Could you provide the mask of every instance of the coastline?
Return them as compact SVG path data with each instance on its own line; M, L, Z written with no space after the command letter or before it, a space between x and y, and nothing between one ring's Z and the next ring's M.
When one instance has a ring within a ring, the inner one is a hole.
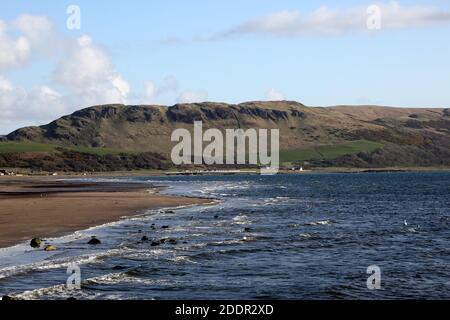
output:
M63 236L70 233L111 222L116 221L125 216L133 216L144 210L192 205L203 205L211 203L211 199L206 199L185 197L162 195L158 193L160 188L154 186L135 183L81 182L67 180L63 182L52 177L1 177L0 182L0 248L9 247L36 237L42 238Z
M25 170L18 169L18 175L6 176L0 176L0 186L5 180L10 179L19 178L49 180L53 178L59 179L82 178L109 178L128 177L151 176L171 176L172 170L141 170L119 171L110 171L86 173L84 172L61 172L56 176L52 176L51 172L31 173ZM399 172L410 172L414 173L427 172L450 172L450 167L444 166L431 166L429 167L370 167L364 168L352 167L321 167L307 168L303 171L291 170L280 168L278 172L280 174L303 174L326 173L384 173L388 172L392 173ZM233 173L236 175L260 174L258 171L257 173L244 169L239 173ZM211 175L223 175L219 173L217 174L208 174Z

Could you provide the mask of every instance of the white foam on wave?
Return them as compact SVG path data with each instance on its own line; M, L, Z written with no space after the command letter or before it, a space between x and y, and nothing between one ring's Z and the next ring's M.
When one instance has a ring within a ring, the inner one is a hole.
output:
M335 221L328 219L326 220L321 220L308 223L306 223L306 225L313 226L326 225L330 225L335 224Z
M120 283L125 283L147 285L163 285L168 283L168 281L164 279L145 279L129 275L125 272L120 272L116 273L111 273L87 279L82 281L80 290L71 290L67 288L66 284L60 284L48 287L25 291L12 296L17 299L30 300L36 300L44 298L51 298L56 297L59 299L75 296L80 299L87 299L106 298L111 299L111 296L102 297L103 293L94 293L83 290L83 286L102 285L112 285ZM120 294L117 298L123 298Z
M300 238L305 240L310 239L316 239L320 238L320 235L317 233L303 233L299 235Z
M251 221L247 215L242 215L244 214L236 216L231 220L233 220L233 224L242 225L247 225L251 223Z
M193 264L197 264L199 263L195 261L190 258L192 257L186 256L180 255L182 256L176 256L173 258L168 259L170 260L177 263L186 263Z
M117 255L125 254L130 249L126 248L121 248L119 249L112 249L95 253L88 254L79 256L73 256L50 260L45 260L33 263L13 266L0 269L0 279L4 279L9 277L27 273L33 271L43 271L63 268L67 268L70 264L74 263L78 265L81 265L97 263L101 263L103 259L109 257Z

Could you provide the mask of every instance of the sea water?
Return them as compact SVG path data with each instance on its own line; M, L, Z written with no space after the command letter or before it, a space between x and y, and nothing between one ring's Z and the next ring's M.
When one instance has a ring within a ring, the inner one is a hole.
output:
M213 198L219 200L215 205L186 207L173 210L146 210L136 216L74 233L64 237L46 240L57 246L58 251L50 252L33 249L26 243L0 250L0 295L8 294L27 299L64 299L70 297L81 299L375 299L423 298L432 299L450 298L450 173L389 173L264 175L160 177L130 177L111 179L117 183L134 182L169 187L162 192L169 194ZM67 267L75 262L81 269L81 290L67 290ZM368 289L368 266L379 266L380 272L380 290ZM175 239L177 243L151 246L152 240ZM94 247L87 245L88 239L95 234L103 243ZM151 241L140 241L145 234Z

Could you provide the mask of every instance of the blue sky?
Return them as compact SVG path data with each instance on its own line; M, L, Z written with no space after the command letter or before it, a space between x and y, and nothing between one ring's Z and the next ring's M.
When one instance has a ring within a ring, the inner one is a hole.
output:
M0 122L0 135L21 125L40 124L89 104L110 102L170 104L204 100L234 103L252 100L283 99L296 100L309 105L366 104L419 107L450 107L450 1L338 1L247 0L243 1L168 0L164 1L59 1L47 0L23 1L3 2L0 17L5 25L2 39L9 47L22 36L30 42L26 58L2 61L0 53L0 98L3 83L4 92L0 99L0 111L7 116ZM368 18L361 14L371 3L382 6L381 29L368 31L363 22ZM68 30L66 9L69 5L77 5L81 10L81 30ZM324 31L315 14L322 6L327 8L324 24L337 32ZM42 20L31 30L27 29L35 17L42 17L52 27L50 32ZM75 82L67 73L83 70ZM50 34L42 39L32 33L42 34L40 27ZM96 58L91 62L83 60L91 54ZM32 98L32 111L25 102ZM25 13L25 17L19 27L17 21ZM89 51L82 54L78 45ZM94 89L94 81L103 83ZM104 63L104 69L95 67Z

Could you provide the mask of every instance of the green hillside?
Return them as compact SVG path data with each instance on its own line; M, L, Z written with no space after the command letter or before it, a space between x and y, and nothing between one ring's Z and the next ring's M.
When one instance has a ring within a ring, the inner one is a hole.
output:
M282 150L280 153L280 162L294 162L312 160L324 159L328 160L337 158L341 156L348 155L357 154L361 152L372 152L383 147L384 144L365 140L360 140L356 141L334 145L317 146L317 147L303 149L289 150Z
M107 155L130 154L137 154L141 152L130 150L126 150L115 148L86 147L71 147L67 148L58 146L53 144L49 144L26 142L0 142L0 154L17 153L23 153L27 152L34 153L52 153L64 150L82 153L97 155Z

